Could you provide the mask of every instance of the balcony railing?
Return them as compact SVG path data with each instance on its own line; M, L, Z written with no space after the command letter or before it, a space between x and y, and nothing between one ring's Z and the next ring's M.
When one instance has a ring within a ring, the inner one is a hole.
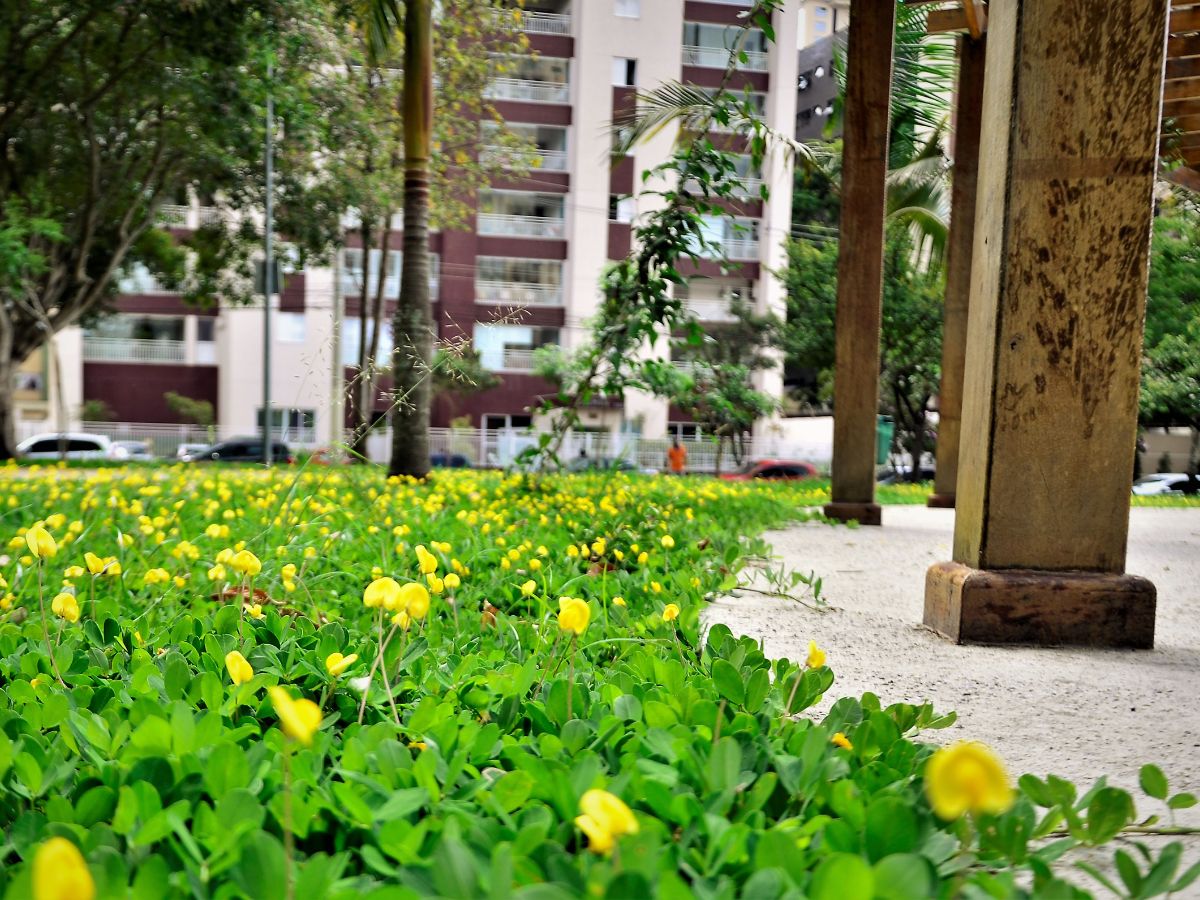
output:
M731 310L730 301L723 299L688 299L685 306L695 317L700 322L730 322L737 321Z
M521 28L528 33L569 36L571 32L571 14L563 14L529 10L521 13Z
M201 226L212 224L218 224L222 219L221 213L219 209L214 207L201 206L198 211L198 224Z
M732 260L753 261L759 258L759 241L755 238L734 238L732 239L723 239L719 242L727 257Z
M725 69L730 61L731 51L725 48L697 46L683 46L683 65L710 68ZM764 71L768 69L769 59L768 54L760 51L745 51L746 58L744 62L739 58L737 65L738 69L754 71Z
M730 175L730 179L737 179L738 185L733 188L732 195L736 197L755 199L760 199L760 189L763 184L763 180L757 177ZM687 190L697 192L701 189L699 182L694 179L690 179L683 184Z
M477 233L481 235L546 238L562 239L565 235L565 220L556 218L488 213L480 213L477 218Z
M156 278L148 272L141 271L120 277L118 281L118 292L124 294L175 294L179 292L166 287Z
M137 339L93 336L85 336L83 343L83 357L85 361L109 362L162 363L186 363L186 342L178 340Z
M567 155L565 151L532 149L523 151L490 145L483 148L482 159L487 163L507 167L522 166L528 165L532 169L548 171L565 171L567 167Z
M496 78L491 81L486 90L486 96L491 99L564 104L569 102L569 86L565 83L506 78Z
M191 207L186 205L165 205L159 208L156 220L157 224L169 227L187 227Z
M477 284L476 296L478 301L490 303L507 303L525 305L558 306L562 305L562 293L561 286L535 283L480 280Z
M536 351L532 349L504 347L502 361L502 369L516 371L533 371Z

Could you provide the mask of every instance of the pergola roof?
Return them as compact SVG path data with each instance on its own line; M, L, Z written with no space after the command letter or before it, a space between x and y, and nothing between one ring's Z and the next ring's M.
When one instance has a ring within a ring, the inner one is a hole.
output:
M1164 163L1183 165L1166 174L1169 179L1194 190L1200 190L1200 0L1171 0L1166 60L1160 152ZM905 0L908 6L931 6L927 23L927 33L965 32L977 37L986 31L987 3L982 0Z

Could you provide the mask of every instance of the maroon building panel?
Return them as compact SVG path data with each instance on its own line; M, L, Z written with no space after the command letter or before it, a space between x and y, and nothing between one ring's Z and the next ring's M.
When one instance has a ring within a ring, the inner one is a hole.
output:
M632 228L630 224L609 221L608 225L607 258L611 260L617 260L625 258L628 254L632 245Z
M466 395L446 394L436 398L431 418L433 427L447 427L452 419L469 415L472 426L481 427L483 416L489 414L523 415L539 405L542 397L554 394L555 389L548 381L535 375L520 373L496 373L502 381L498 387L476 394Z
M612 167L610 177L610 193L625 196L630 196L634 194L636 175L636 167L635 158L631 156L620 158Z
M506 190L529 191L554 194L558 193L565 194L569 192L570 175L566 172L550 171L536 168L532 168L522 177L501 177L494 180L492 186L497 189Z
M684 9L684 17L685 21L741 26L743 22L742 15L746 12L746 8L734 6L727 4L703 2L699 0L685 0Z
M715 278L734 277L751 281L757 281L761 276L761 263L750 261L729 263L727 266L712 260L701 260L697 264L682 259L678 267L681 274L687 277L696 277Z
M563 328L565 324L565 310L561 307L535 306L525 306L499 303L495 304L476 304L474 308L473 321L483 324L507 324Z
M280 296L280 310L288 312L303 312L305 308L305 276L303 272L285 275L283 279L283 286Z
M714 205L719 206L732 216L755 218L761 218L763 214L763 205L760 198L739 198L713 198Z
M535 34L528 34L530 49L541 56L559 58L572 58L574 54L574 40L572 36Z
M734 73L726 84L724 70L715 68L696 66L682 66L682 83L708 88L717 88L723 85L732 92L739 93L745 89L757 92L767 92L769 88L769 76L767 72L739 71Z
M567 258L567 242L559 240L539 239L499 236L479 236L477 242L477 255L482 256L496 256L519 257L531 259L564 260Z
M117 421L136 423L183 423L165 402L164 395L169 390L191 398L210 402L218 415L218 379L216 366L198 366L101 362L85 362L83 366L83 400L101 400L111 408Z
M359 229L348 229L343 236L344 246L353 249L358 249L362 247L362 235ZM390 233L388 244L389 251L399 251L403 249L403 231L395 230ZM443 233L439 232L430 235L429 244L429 250L433 253L442 253ZM379 250L379 236L375 235L373 239L373 249Z
M572 124L572 107L564 104L539 103L503 100L498 100L493 102L496 110L506 122L528 124L568 126Z
M202 305L186 302L181 296L165 294L151 295L123 295L116 297L114 304L115 310L122 313L150 315L190 315L214 317L220 313L216 304Z

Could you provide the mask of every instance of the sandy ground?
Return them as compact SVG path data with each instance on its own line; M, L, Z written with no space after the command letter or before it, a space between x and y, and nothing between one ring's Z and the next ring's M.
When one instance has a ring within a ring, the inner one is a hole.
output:
M1127 571L1149 577L1158 587L1156 645L1153 651L1127 651L957 646L921 628L925 570L931 562L950 559L954 511L900 506L884 508L884 527L851 529L810 523L766 535L787 568L820 574L830 611L816 612L796 603L746 592L711 605L707 618L762 640L768 655L802 658L810 638L824 648L837 678L829 698L871 691L887 702L931 700L939 711L957 710L958 722L946 731L927 733L930 740L979 739L995 747L1015 772L1054 773L1086 785L1106 773L1111 783L1134 789L1140 764L1155 761L1165 770L1173 791L1200 789L1200 509L1133 509ZM1200 825L1200 807L1179 814L1179 824ZM1160 803L1139 803L1139 813L1159 812ZM1194 861L1200 844L1191 840L1187 857Z

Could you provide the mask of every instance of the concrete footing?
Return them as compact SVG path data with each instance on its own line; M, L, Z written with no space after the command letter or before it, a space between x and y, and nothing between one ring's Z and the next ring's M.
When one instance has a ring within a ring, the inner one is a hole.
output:
M978 570L956 562L936 563L927 570L924 615L924 624L957 643L1005 643L1149 649L1153 647L1156 589L1148 579L1129 575L1081 572L1026 570Z
M881 507L875 503L845 502L834 501L825 505L823 511L826 517L844 522L855 520L862 525L880 526L882 524Z

